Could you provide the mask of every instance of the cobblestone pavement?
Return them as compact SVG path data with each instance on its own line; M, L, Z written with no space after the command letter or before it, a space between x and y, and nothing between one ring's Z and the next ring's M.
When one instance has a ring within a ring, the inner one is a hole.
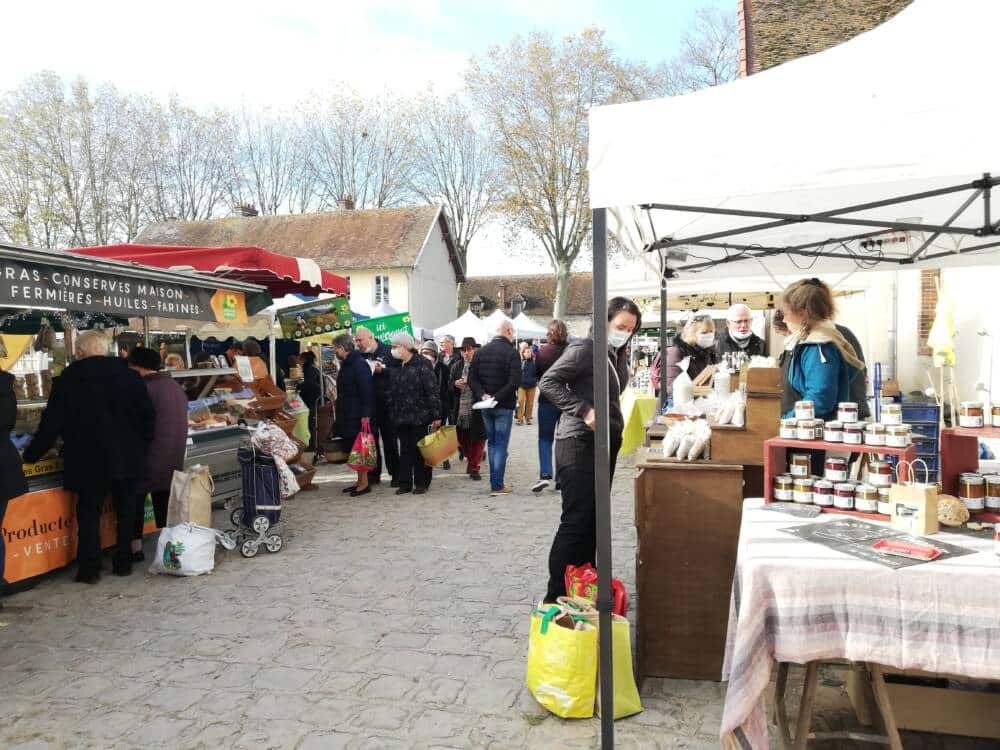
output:
M324 467L319 474L320 490L295 497L285 507L286 542L283 551L247 560L219 548L214 574L188 579L134 573L128 580L106 575L97 587L74 584L71 569L52 575L32 590L10 597L0 619L0 748L272 748L304 750L343 748L596 748L598 720L564 721L544 713L523 687L528 612L545 588L547 552L559 515L559 494L529 492L537 470L535 427L515 427L508 474L514 495L488 498L489 482L469 482L460 463L450 472L436 470L430 495L394 497L388 487L354 500L339 492L350 480L343 467ZM723 686L713 683L650 679L643 687L644 713L616 723L617 745L624 748L717 748ZM623 466L614 495L615 574L634 592L635 533L632 524L631 470ZM823 688L817 724L839 725L849 711L839 689ZM907 747L959 747L937 739L909 736ZM152 536L145 544L148 560L156 546Z

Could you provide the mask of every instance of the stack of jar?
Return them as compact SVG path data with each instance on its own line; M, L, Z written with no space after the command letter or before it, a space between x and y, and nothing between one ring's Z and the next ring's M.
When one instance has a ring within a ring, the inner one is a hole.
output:
M800 401L795 403L795 416L781 419L779 437L783 439L806 441L821 440L827 442L849 445L870 445L874 447L884 447L905 448L911 444L910 425L903 424L901 404L887 404L883 406L881 422L875 423L858 422L858 404L854 402L842 402L838 404L837 420L826 422L816 418L813 401ZM1000 419L1000 405L998 405L998 419Z
M1000 512L1000 474L992 474L984 475L971 472L959 475L959 496L972 516L987 510L993 512Z
M1000 427L1000 402L993 402L990 406L989 413L987 413L986 405L982 402L961 402L959 413L959 426L969 428L981 428L987 426Z
M868 483L864 483L848 478L848 459L837 457L827 457L824 466L824 476L820 478L811 474L811 456L807 454L792 454L789 463L789 472L775 477L773 491L773 500L803 504L812 504L823 507L890 515L889 490L892 480L892 467L888 462L874 461L869 463Z

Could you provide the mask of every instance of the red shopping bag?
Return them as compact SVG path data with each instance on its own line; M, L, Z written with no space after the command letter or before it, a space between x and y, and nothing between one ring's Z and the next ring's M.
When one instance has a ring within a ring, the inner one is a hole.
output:
M589 562L581 566L568 565L564 575L567 596L584 598L596 604L598 583L598 572ZM618 579L612 579L613 607L613 613L624 617L627 612L627 593L623 583Z
M369 420L366 418L362 420L362 428L357 437L348 458L348 467L356 471L365 472L373 470L377 463L375 441L370 426Z

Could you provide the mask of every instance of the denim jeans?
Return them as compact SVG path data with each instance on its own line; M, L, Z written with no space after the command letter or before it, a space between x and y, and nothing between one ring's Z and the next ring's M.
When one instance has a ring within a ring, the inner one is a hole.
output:
M538 406L538 442L540 477L553 477L553 447L555 430L561 413L558 407L550 403L540 402Z
M487 437L487 450L490 472L491 489L495 491L503 489L505 469L508 453L508 448L514 413L513 409L492 408L482 410Z

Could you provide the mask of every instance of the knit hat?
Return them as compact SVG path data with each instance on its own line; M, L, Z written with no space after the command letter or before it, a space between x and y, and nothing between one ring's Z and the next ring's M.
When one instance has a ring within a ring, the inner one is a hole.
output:
M430 352L437 356L438 354L438 347L436 343L432 340L427 340L422 343L419 349L420 353L426 352Z

